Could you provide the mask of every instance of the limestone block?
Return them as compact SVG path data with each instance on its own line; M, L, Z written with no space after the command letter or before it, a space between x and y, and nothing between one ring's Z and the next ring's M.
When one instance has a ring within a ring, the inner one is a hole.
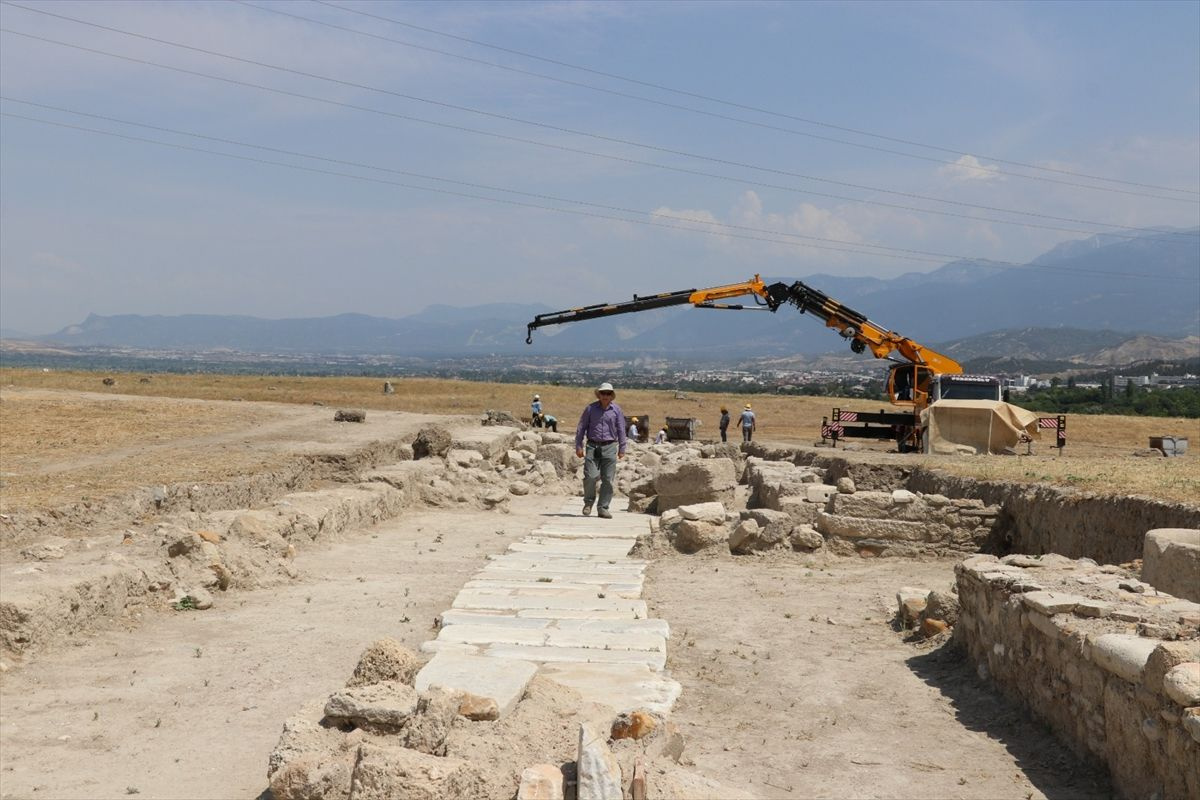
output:
M449 451L452 441L451 433L441 426L431 426L420 431L412 444L414 460L444 455Z
M1189 662L1200 662L1200 641L1192 640L1188 641L1169 641L1160 643L1151 655L1147 662L1144 674L1144 684L1150 691L1157 692L1163 691L1163 680L1166 674L1177 665Z
M324 713L327 718L337 721L350 721L359 726L376 725L399 728L416 710L419 698L416 689L394 681L347 688L332 695L325 705Z
M836 481L836 486L839 494L854 494L856 490L855 482L848 476L843 476Z
M724 526L710 523L690 520L683 520L675 526L670 537L673 546L682 553L693 553L727 543L726 531Z
M903 628L910 628L917 624L921 613L925 608L930 590L916 587L901 587L896 596L898 607L898 617Z
M1186 711L1182 718L1182 723L1185 729L1196 743L1200 744L1200 707L1195 707L1184 710Z
M1141 683L1144 668L1151 654L1158 645L1159 641L1128 634L1102 634L1091 642L1091 657L1095 663L1110 672L1133 683Z
M491 658L444 651L436 654L416 676L415 689L422 693L434 686L440 686L453 690L462 691L494 700L499 708L500 716L504 716L514 708L537 669L536 665L527 661Z
M679 506L677 510L685 520L699 521L719 524L723 524L725 520L725 508L720 502L709 502L697 504Z
M1200 602L1200 529L1163 528L1149 531L1145 536L1143 552L1142 580L1160 590L1185 599Z
M825 513L818 513L816 529L827 537L837 537L849 539L858 539L867 538L886 541L901 541L918 542L926 540L929 526L924 523L900 520L867 518L843 516ZM858 492L853 498L863 494Z
M352 778L351 795L355 800L394 800L399 797L408 800L443 800L447 798L483 797L487 795L485 778L478 768L459 758L434 756L406 748L385 747L364 743L360 745Z
M446 457L448 462L464 468L468 468L482 462L483 458L482 454L474 450L450 449L447 453Z
M804 497L811 503L824 504L828 501L830 497L838 493L837 487L826 484L806 484L804 487Z
M689 504L712 502L719 502L727 506L732 504L736 485L736 469L733 461L729 459L706 459L688 461L664 466L655 480L655 488L660 512Z
M1163 688L1167 695L1178 704L1185 707L1200 705L1200 662L1188 662L1177 665L1167 672L1163 679Z
M1069 613L1075 609L1079 603L1084 602L1087 598L1076 595L1045 591L1035 591L1023 594L1022 599L1026 606L1045 615L1052 615L1060 613Z
M771 462L756 458L752 458L747 461L745 472L745 480L750 489L749 506L779 510L784 499L791 497L805 498L805 485L812 482L814 476L811 470L800 468L789 462Z
M664 528L673 526L682 520L682 514L676 509L669 509L662 511L660 517L660 523Z
M620 766L603 737L586 723L580 723L577 763L577 800L623 800L622 775Z
M824 537L810 525L804 524L799 524L794 526L791 532L788 536L788 540L794 550L808 552L819 549L825 545Z
M538 764L524 769L521 774L516 800L564 800L564 778L561 768L552 764Z
M1086 617L1103 617L1110 613L1112 609L1112 605L1104 601L1084 598L1075 605L1074 612L1077 616Z
M892 501L897 504L905 504L914 502L918 497L913 492L903 489L896 489L891 493Z
M805 497L785 497L780 500L777 510L787 513L796 525L812 525L816 522L818 513L823 509L822 505L808 502Z
M753 542L757 540L760 530L758 523L752 519L747 519L741 521L730 534L728 540L729 549L733 553L750 552L743 547L751 548Z

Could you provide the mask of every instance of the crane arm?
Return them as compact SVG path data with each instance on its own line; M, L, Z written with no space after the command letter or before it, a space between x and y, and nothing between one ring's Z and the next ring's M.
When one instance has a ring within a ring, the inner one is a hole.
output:
M762 298L766 310L774 311L778 307L769 296L764 283L757 274L752 280L703 289L690 289L645 296L634 295L633 300L618 303L598 304L536 315L533 321L527 324L527 343L532 343L532 334L535 329L546 326L642 311L678 305L689 304L699 308L746 310L742 305L719 304L714 301L749 295Z
M800 281L789 284L781 282L766 285L757 273L752 280L703 289L691 289L639 297L635 295L631 301L609 304L598 304L537 315L527 326L527 343L532 343L532 332L540 327L686 304L701 308L744 310L762 309L774 312L784 304L794 305L802 313L811 313L824 321L827 326L851 341L851 349L858 354L869 349L875 357L893 359L895 352L912 364L924 366L938 374L957 374L963 371L959 362L872 322L865 316ZM719 303L715 301L748 295L754 297L755 305L750 307Z
M936 374L960 374L963 370L958 362L909 338L875 324L861 313L847 307L801 281L790 284L775 283L766 288L771 301L777 307L786 303L796 306L801 313L810 313L824 321L825 325L851 341L851 349L858 354L868 350L877 358L891 358L897 353L911 363L928 367Z

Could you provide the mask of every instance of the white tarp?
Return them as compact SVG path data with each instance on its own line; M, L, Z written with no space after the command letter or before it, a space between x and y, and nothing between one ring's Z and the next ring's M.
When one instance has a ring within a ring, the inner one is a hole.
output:
M939 454L968 453L1000 453L1014 449L1023 440L1022 435L1039 440L1038 414L1004 402L988 400L941 400L922 411L922 424L925 431L923 452Z

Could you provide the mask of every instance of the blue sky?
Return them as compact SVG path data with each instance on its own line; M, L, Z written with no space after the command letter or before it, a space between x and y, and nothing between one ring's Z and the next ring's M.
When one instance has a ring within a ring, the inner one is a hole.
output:
M556 308L765 276L893 275L931 270L959 255L1025 263L1057 243L1108 230L1200 225L1200 3L606 3L178 2L13 2L1 6L0 77L0 246L0 327L42 334L97 314L244 314L267 317L317 316L348 312L400 317L433 303L540 302ZM245 160L102 135L80 127L240 156ZM173 67L174 71L82 50L78 46Z

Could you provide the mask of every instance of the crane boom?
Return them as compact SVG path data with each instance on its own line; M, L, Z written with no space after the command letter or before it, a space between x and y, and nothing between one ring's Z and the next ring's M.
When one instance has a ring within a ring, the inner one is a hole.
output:
M877 358L896 360L893 354L898 354L911 364L925 367L935 374L960 374L963 368L955 360L872 322L865 316L800 281L789 284L778 282L766 285L757 273L751 280L702 289L690 289L638 297L620 303L598 304L538 315L527 326L527 343L532 343L532 331L541 327L686 304L699 308L738 310L766 310L774 312L784 304L794 305L801 313L811 313L851 342L851 349L858 354L868 350ZM715 301L750 295L755 299L754 306L719 303Z

